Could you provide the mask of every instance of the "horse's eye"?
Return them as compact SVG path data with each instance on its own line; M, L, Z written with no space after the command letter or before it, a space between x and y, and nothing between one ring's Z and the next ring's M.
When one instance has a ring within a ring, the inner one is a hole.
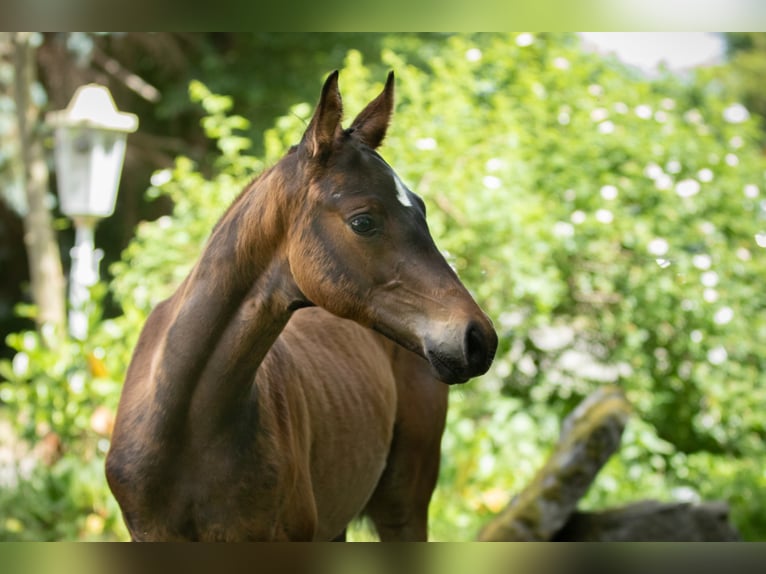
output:
M364 214L353 217L349 222L351 229L356 233L360 235L370 235L376 231L375 222L371 216Z

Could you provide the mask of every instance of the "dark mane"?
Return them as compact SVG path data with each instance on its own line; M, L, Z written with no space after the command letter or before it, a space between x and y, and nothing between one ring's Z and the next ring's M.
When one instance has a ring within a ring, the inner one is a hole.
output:
M261 181L269 176L285 158L289 157L295 154L298 148L298 145L292 145L281 159L273 165L266 168L258 174L255 175L243 188L220 217L212 229L210 237L218 230L221 225L240 204L243 200L246 197L256 188Z

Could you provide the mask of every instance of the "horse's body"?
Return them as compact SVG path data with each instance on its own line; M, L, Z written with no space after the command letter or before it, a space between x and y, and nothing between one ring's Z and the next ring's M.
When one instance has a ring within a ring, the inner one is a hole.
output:
M434 246L428 235L421 204L374 151L384 136L392 106L393 83L357 117L350 130L340 131L340 100L335 73L327 81L316 113L300 145L247 188L218 223L198 263L173 296L153 310L141 334L128 371L107 462L107 477L134 540L327 540L341 536L353 517L367 513L383 540L421 540L427 537L427 510L438 472L440 443L446 412L448 387L437 380L457 383L488 369L497 342L493 329Z

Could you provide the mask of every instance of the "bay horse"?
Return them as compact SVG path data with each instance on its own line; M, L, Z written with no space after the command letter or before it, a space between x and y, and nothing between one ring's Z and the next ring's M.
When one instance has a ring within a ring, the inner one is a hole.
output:
M497 345L496 331L434 244L427 228L425 206L376 151L386 135L394 103L394 75L390 72L384 90L362 110L348 129L341 128L342 108L337 71L327 77L316 109L300 142L243 190L214 228L198 261L174 294L151 311L138 340L126 376L106 463L106 476L133 541L343 540L347 525L358 516L369 516L382 540L426 540L428 507L437 476L447 405L447 387L488 371Z

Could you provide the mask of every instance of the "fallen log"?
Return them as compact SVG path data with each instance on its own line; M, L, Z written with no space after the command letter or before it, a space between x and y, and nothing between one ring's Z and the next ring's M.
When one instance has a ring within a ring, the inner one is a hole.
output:
M589 488L597 474L609 458L619 447L622 432L631 412L630 406L622 390L614 385L605 385L590 395L564 420L560 437L552 455L526 488L511 500L507 506L483 528L478 537L479 541L549 541L562 529L576 509L579 501Z

